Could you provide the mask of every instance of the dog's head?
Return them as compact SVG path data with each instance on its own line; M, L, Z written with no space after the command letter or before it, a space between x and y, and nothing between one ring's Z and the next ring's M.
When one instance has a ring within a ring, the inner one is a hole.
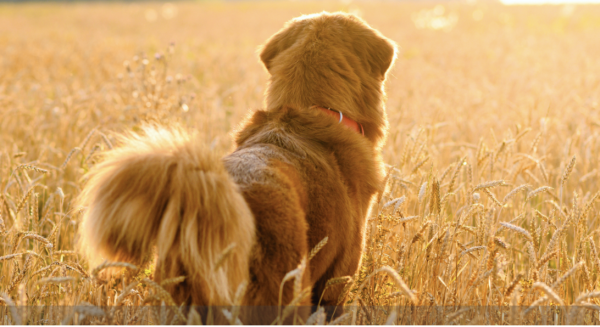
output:
M288 22L284 28L270 38L262 49L260 57L271 76L267 94L267 110L274 110L286 106L305 109L315 106L329 107L340 111L363 125L366 136L378 146L383 142L387 128L387 120L383 104L384 96L383 85L386 75L396 56L396 47L393 43L363 21L355 16L343 13L324 13L298 17Z

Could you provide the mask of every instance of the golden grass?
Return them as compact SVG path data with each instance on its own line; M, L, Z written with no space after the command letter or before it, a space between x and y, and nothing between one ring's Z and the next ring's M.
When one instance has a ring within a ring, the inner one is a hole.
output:
M172 5L153 3L2 4L0 13L0 323L54 324L65 323L111 323L136 324L213 321L212 315L201 317L194 311L185 317L160 284L152 283L153 267L86 262L74 248L81 210L72 205L99 153L112 147L116 131L136 130L142 121L176 122L200 130L201 140L223 155L232 149L230 133L249 110L261 107L267 76L256 55L257 46L295 15L325 10L344 10L359 14L402 48L387 83L390 134L383 155L389 166L388 188L369 220L367 249L358 275L333 279L328 285L344 284L349 297L346 313L329 322L321 309L316 311L309 322L376 324L388 322L415 324L598 323L600 268L598 253L600 214L597 207L600 155L600 6L506 7L490 3L463 4L258 2L179 2ZM239 300L223 314L232 323L237 322ZM300 279L306 263L290 274L290 283ZM307 294L296 286L296 300ZM315 251L327 251L326 239ZM168 282L180 283L185 276ZM293 314L290 306L282 314Z

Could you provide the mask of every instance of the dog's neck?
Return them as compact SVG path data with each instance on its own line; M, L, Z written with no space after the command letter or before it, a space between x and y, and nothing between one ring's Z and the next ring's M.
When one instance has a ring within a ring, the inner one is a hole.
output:
M338 111L334 109L317 106L316 107L316 108L325 113L340 120L337 122L340 123L351 129L364 136L364 130L363 125L348 117L343 115L341 111Z

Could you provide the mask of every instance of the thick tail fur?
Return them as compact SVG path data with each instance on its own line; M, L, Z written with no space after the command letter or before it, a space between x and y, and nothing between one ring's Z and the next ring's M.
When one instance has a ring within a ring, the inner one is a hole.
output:
M121 145L105 154L104 160L94 168L79 200L80 204L86 208L81 228L82 244L92 256L101 256L112 260L127 261L139 264L146 262L156 252L157 258L155 279L162 279L186 275L185 287L179 287L174 296L176 300L186 300L198 305L226 305L230 304L239 285L248 279L248 270L250 250L254 241L254 222L252 214L236 185L226 171L220 159L215 157L201 142L194 141L190 135L181 129L168 129L157 127L146 127L141 135L131 134L121 137Z

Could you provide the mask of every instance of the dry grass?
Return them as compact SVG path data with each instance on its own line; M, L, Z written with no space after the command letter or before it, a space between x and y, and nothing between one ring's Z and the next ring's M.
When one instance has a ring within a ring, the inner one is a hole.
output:
M85 181L85 173L96 163L98 154L112 146L114 132L136 129L142 121L176 122L200 130L202 140L223 154L233 146L229 133L251 108L260 108L267 75L256 57L257 46L295 15L323 10L355 11L402 48L387 85L390 132L383 156L389 165L388 189L369 221L367 249L358 275L332 280L331 285L344 283L350 295L347 310L335 323L381 324L387 322L418 324L598 323L600 268L598 249L600 221L597 200L600 163L600 7L502 7L491 3L445 5L400 3L209 2L168 5L136 3L48 4L0 5L0 323L127 323L134 324L213 321L194 312L184 317L161 286L151 281L154 268L86 262L74 249L81 210L71 205ZM235 304L223 314L234 324L239 311ZM316 324L326 322L322 309L309 319ZM289 276L298 280L304 265ZM297 299L306 295L304 290L296 289ZM105 267L118 273L107 276Z

